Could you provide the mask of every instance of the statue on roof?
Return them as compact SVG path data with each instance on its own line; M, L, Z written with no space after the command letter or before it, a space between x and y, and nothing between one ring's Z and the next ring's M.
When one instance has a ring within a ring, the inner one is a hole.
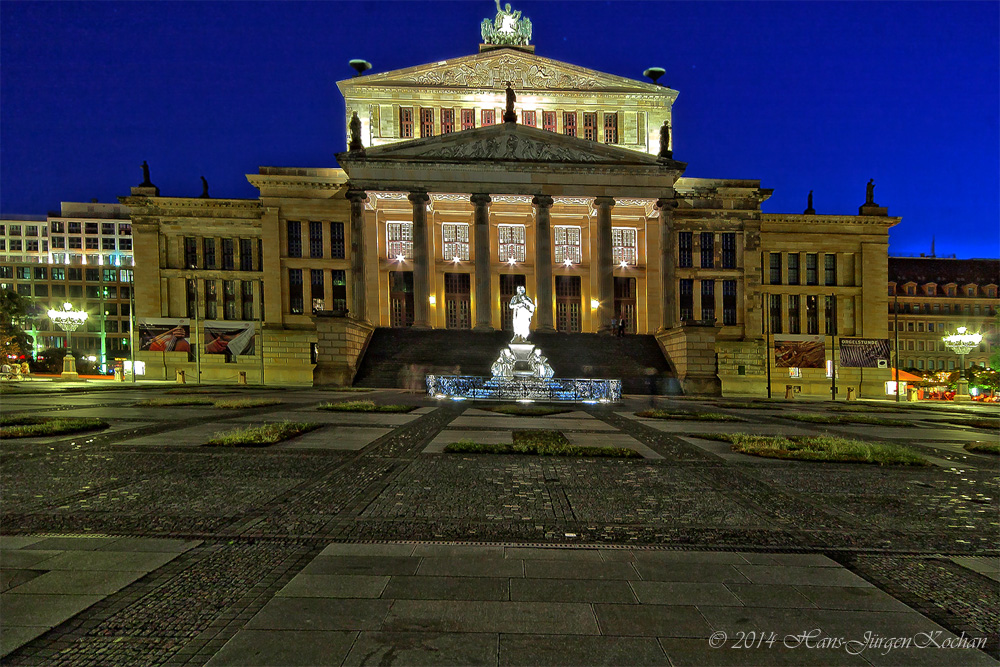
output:
M483 19L481 26L481 34L483 43L492 45L511 46L528 45L532 35L532 26L530 20L526 17L522 17L521 10L513 11L509 2L502 9L500 5L500 0L496 0L497 13L493 20Z
M866 199L865 206L878 206L874 201L874 189L875 185L873 179L870 179L866 187Z
M148 187L153 186L150 180L150 173L148 163L144 160L142 164L143 180L139 187Z
M665 120L660 129L660 148L658 156L661 158L665 158L672 159L672 150L671 146L672 142L672 129L668 120Z
M202 188L202 193L199 198L210 198L208 188L208 184L207 179L203 176L201 176Z
M349 123L350 135L348 150L351 151L355 151L364 150L364 146L361 135L362 127L361 121L356 111L354 111Z

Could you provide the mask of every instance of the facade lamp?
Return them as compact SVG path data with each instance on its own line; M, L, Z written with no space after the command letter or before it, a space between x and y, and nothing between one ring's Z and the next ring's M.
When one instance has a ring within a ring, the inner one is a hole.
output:
M597 310L595 309L599 309L600 305L600 304L599 300L595 299L591 299L591 308Z
M620 267L623 268L623 269L628 267L628 263L627 261L623 259L620 263Z
M401 263L405 260L405 256L401 254L397 254L395 258L397 262Z
M572 267L573 263L571 259L567 257L563 262L566 267Z

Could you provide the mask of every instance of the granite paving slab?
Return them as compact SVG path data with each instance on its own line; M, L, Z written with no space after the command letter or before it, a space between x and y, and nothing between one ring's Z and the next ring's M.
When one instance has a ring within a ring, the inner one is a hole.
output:
M599 630L591 605L579 603L472 601L405 600L396 600L382 628L384 631L403 632L453 632L532 633L576 635L586 634L597 635Z
M510 582L519 582L524 580L494 577L449 575L445 576L428 576L418 574L418 576L392 576L380 597L398 600L487 600L500 601L514 599L510 591L511 586Z
M317 665L340 665L352 648L359 633L344 631L294 630L243 630L230 640L206 663L210 667L311 667Z
M240 426L231 422L217 422L176 429L167 432L126 439L112 444L122 446L160 447L164 446L177 447L200 447L218 433L236 428Z
M498 415L487 417L467 416L463 414L451 422L451 428L510 429L547 429L563 431L581 430L604 431L616 431L614 427L595 418L583 419L559 419L555 417L529 417Z
M572 445L587 447L613 447L630 449L637 452L647 459L660 460L664 457L629 435L618 433L586 433L567 431L564 435Z
M407 413L375 413L353 412L339 412L314 409L312 410L292 410L249 416L234 416L232 422L245 423L262 423L290 421L305 422L317 422L327 424L335 424L383 427L395 427L407 424L422 416L413 412Z
M276 593L276 597L309 597L332 598L380 598L391 577L384 575L336 575L314 574L298 574L286 586Z
M388 600L372 599L346 599L287 597L274 597L245 625L246 629L267 630L308 630L341 631L375 630L380 628L392 603Z
M342 667L358 667L372 665L433 665L496 666L498 659L498 648L497 635L491 633L361 632Z
M354 451L358 451L392 431L388 428L359 427L351 426L328 426L304 434L285 442L279 443L273 446L282 449L308 449ZM292 418L297 421L297 417Z
M714 629L702 615L697 607L688 605L608 604L599 603L593 605L601 630L601 634L608 636L656 637L697 637L707 639Z
M667 657L656 639L651 637L626 637L578 636L569 641L562 635L519 635L501 634L499 645L499 665L504 666L529 666L544 665L574 667L581 665L608 666L633 665L670 665Z
M590 578L588 579L509 579L511 601L542 602L617 603L634 604L639 602L628 581L622 580L603 580Z
M962 566L992 579L996 581L1000 581L1000 557L951 557L952 561Z
M465 557L423 557L416 571L416 575L427 576L492 577L523 577L526 569L525 562L517 559L499 559L489 556L482 558L469 556Z

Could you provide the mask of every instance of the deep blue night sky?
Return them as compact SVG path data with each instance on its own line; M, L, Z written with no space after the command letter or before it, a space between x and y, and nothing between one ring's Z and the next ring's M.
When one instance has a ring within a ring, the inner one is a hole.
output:
M800 213L812 188L818 213L857 214L869 178L876 179L875 200L904 221L891 234L891 254L928 253L934 235L938 256L1000 257L1000 3L918 2L783 3L549 2L511 1L532 20L537 54L636 79L650 65L667 69L661 82L680 91L674 117L676 159L688 162L687 177L758 179L775 192L764 211ZM334 82L351 76L349 58L366 58L378 72L476 53L481 19L495 15L495 5L487 0L459 2L149 3L0 2L0 212L43 215L63 201L113 201L141 180L140 162L149 160L152 178L166 196L194 196L201 192L199 176L207 177L213 196L256 197L244 176L262 165L331 167L344 145L343 103Z

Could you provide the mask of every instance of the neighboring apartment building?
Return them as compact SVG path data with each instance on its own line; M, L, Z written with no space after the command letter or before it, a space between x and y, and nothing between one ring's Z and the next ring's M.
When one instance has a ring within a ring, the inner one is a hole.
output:
M62 202L60 211L47 217L7 216L0 221L0 288L14 290L28 301L31 315L25 329L34 340L34 353L43 353L45 349L66 347L66 333L51 322L45 314L49 309L60 309L65 302L90 314L86 324L72 334L72 347L82 356L94 356L98 363L107 363L129 355L132 269L132 237L129 211L122 204Z
M510 328L509 300L522 285L537 305L532 329L573 333L609 333L614 319L625 319L629 331L657 336L685 391L765 394L770 337L817 339L822 349L816 366L794 370L794 384L806 394L828 395L829 383L822 353L831 358L832 336L885 339L887 230L899 221L868 197L858 215L764 214L760 206L772 193L757 180L691 178L673 157L669 123L677 91L653 83L622 78L535 55L533 46L482 45L475 55L340 81L348 114L348 151L336 156L340 169L262 167L248 178L261 194L253 200L166 197L146 181L121 200L133 211L137 264L137 314L161 327L188 327L189 336L206 321L224 320L218 305L227 293L232 299L235 326L250 327L262 317L263 352L200 370L204 379L231 377L234 369L290 383L350 382L365 342L375 326L494 330ZM192 355L164 350L143 352L149 373L171 378L176 370L195 371ZM872 367L864 376L866 393L874 395L889 371ZM840 369L842 392L860 381L858 369ZM787 367L773 375L774 390L783 392L790 379ZM219 262L222 243L248 261ZM347 310L348 318L315 318L314 312ZM510 102L513 122L503 122Z
M955 332L962 325L985 336L982 344L966 356L966 364L987 365L990 354L999 346L997 312L1000 305L997 288L1000 283L1000 259L957 259L930 257L889 257L888 313L889 336L894 339L898 334L900 368L920 372L933 372L958 369L960 358L943 344L942 337Z

